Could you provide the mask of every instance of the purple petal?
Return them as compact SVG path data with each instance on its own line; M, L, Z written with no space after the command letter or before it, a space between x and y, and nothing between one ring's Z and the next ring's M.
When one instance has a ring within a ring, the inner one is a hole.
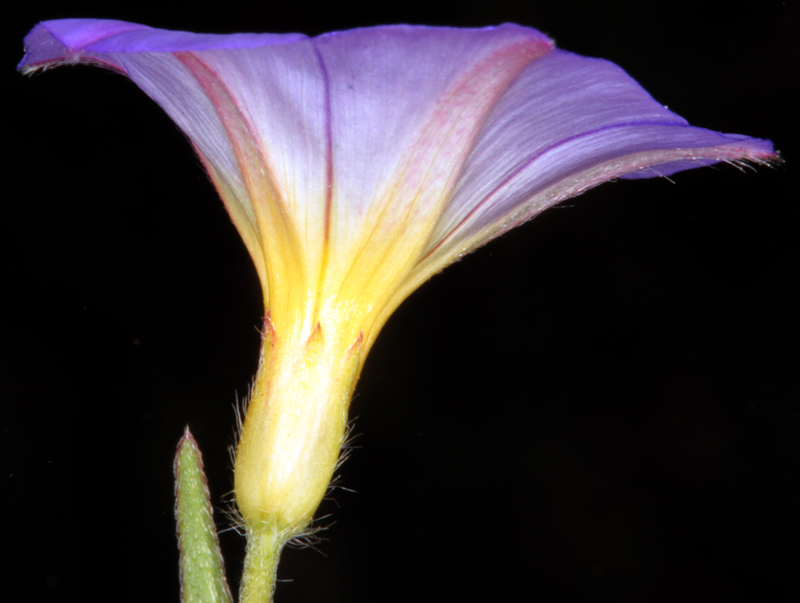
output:
M373 224L374 235L368 245L385 248L389 239L395 247L406 246L405 257L413 247L396 229L396 224L408 221L409 214L417 217L408 235L416 238L444 209L473 139L477 137L488 113L504 90L528 62L551 51L551 42L536 31L512 25L470 30L402 26L362 30L325 36L314 40L327 71L330 93L332 156L332 208L340 213L332 219L331 248L337 250L365 225Z
M771 142L738 135L728 135L690 126L687 122L658 103L630 77L613 63L557 51L530 64L497 105L473 150L451 202L440 221L428 251L437 255L463 253L523 222L556 203L613 178L643 178L668 175L683 170L725 161L765 162L776 157Z
M260 161L273 167L273 172L285 178L281 185L313 203L325 185L322 179L326 148L318 141L324 134L324 91L319 73L306 67L317 62L307 37L299 34L276 35L268 34L203 35L167 31L116 21L90 20L44 21L25 38L26 54L19 67L24 73L64 63L97 63L122 72L136 83L163 108L192 141L224 199L234 222L242 234L260 273L265 272L258 212L260 208L246 188L263 170ZM306 135L303 140L284 133L298 123ZM294 77L296 72L306 86L293 86L284 79ZM267 116L260 129L252 125L252 117ZM261 149L285 161L283 165L261 155ZM249 107L241 101L240 95L251 96L256 101ZM316 207L304 213L311 221L319 213ZM269 138L270 147L260 147L262 138ZM251 153L242 153L241 146L249 149Z
M380 233L383 224L392 229L408 215L417 213L432 226L445 205L471 145L495 102L527 63L551 50L553 44L537 31L513 25L476 30L395 26L331 33L312 40L294 36L215 36L168 32L118 22L70 20L40 23L26 39L28 53L19 66L25 72L64 62L100 63L125 73L161 106L191 139L217 185L257 264L269 225L288 215L293 218L294 235L306 249L305 268L313 272L323 244L333 253L348 253L366 224L377 223L374 245L396 238L394 232ZM419 237L419 228L412 225L411 235Z
M614 64L552 49L552 42L535 30L512 25L473 30L403 26L380 27L327 34L313 39L297 34L203 35L164 31L119 21L65 20L38 24L26 39L27 54L18 68L26 72L62 63L97 62L125 73L165 109L191 140L214 180L264 279L271 261L314 276L327 267L346 274L358 253L364 279L389 267L397 273L412 269L409 289L458 257L564 199L610 179L651 177L719 162L764 162L776 157L770 142L694 128L651 98L636 82ZM277 239L286 243L271 250L278 260L263 251Z
M81 53L120 53L198 51L212 49L232 49L261 47L307 39L304 34L196 34L187 32L160 30L143 25L115 20L85 19L64 19L42 22L35 26L24 40L26 54L18 66L19 71L27 72L62 61L79 61L89 60Z

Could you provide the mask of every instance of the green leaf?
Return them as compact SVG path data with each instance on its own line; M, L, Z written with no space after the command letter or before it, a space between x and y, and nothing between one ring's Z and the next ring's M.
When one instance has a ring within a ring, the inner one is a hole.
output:
M180 554L182 597L183 603L231 603L232 599L225 575L224 565L215 528L211 503L200 451L187 426L183 437L179 443L174 465L176 484L176 515Z

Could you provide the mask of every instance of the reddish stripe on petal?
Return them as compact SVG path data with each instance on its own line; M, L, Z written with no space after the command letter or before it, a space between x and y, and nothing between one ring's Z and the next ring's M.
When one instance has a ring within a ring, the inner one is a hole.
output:
M537 39L518 42L489 55L468 71L440 100L409 154L404 176L410 180L410 174L421 174L423 182L438 182L453 176L452 169L455 163L461 168L475 139L498 100L525 67L532 61L549 53L553 47L552 41Z
M234 97L214 71L192 52L179 52L174 55L194 77L214 107L232 145L238 166L252 201L258 226L256 234L268 265L267 275L272 279L279 279L282 275L281 267L302 273L303 261L296 255L300 247L294 223L284 200L275 186L275 180L268 161L262 152L253 128L243 114ZM276 250L279 257L268 257L267 252L267 243L270 250Z
M253 180L254 173L250 164L253 158L257 157L267 166L261 154L252 128L247 122L238 106L234 97L227 89L221 79L215 74L213 70L195 55L189 52L178 52L174 55L187 69L191 73L213 105L226 131L228 139L232 145L240 171L251 194L257 189Z

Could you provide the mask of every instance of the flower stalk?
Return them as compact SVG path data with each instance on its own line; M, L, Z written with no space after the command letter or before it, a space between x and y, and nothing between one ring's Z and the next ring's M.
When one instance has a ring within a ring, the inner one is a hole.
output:
M247 531L247 542L245 562L239 596L239 603L272 603L277 576L277 569L281 550L287 541L276 525L273 524Z

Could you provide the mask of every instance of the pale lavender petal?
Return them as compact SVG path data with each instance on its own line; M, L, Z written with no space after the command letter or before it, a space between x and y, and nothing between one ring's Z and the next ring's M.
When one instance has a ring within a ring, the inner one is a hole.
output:
M165 109L190 138L225 200L266 284L271 254L285 254L274 262L325 287L342 288L346 279L363 278L371 283L382 274L413 273L398 298L456 258L566 198L610 179L652 177L723 161L766 161L776 156L770 142L694 128L651 98L638 84L612 63L552 50L552 43L537 31L510 24L477 30L396 26L337 32L310 39L298 34L203 35L164 31L119 21L65 20L40 23L26 38L27 53L19 68L26 72L63 63L99 63L125 73ZM368 283L349 282L355 292ZM360 270L349 270L358 255Z
M511 78L533 57L532 47L549 52L550 41L536 31L509 25L472 31L404 26L393 26L327 34L309 41L272 48L237 51L191 53L196 59L181 59L209 96L209 89L224 89L241 113L286 208L285 215L292 216L307 251L306 270L314 272L326 246L331 269L349 270L359 235L368 231L379 246L387 245L379 230L384 225L395 225L409 213L411 204L432 215L431 224L442 208L467 149L493 102L489 95L469 113L463 107L460 114L445 114L445 127L453 128L458 119L461 135L424 137L426 124L436 119L447 96L471 70L497 52L512 56L510 73L500 60L490 62L492 72L469 92L473 103L501 77ZM424 165L425 175L413 180L414 163ZM208 158L213 163L222 162L229 150ZM180 124L194 138L191 124ZM442 186L441 172L451 181ZM142 86L142 76L131 75ZM213 86L203 80L213 78Z
M552 42L539 32L511 24L477 30L392 26L333 33L309 40L295 36L246 35L216 36L168 32L119 22L72 20L41 23L25 40L29 51L19 68L25 71L66 62L97 62L122 71L159 103L191 139L221 192L257 263L268 216L258 216L270 196L279 207L271 215L288 216L306 251L303 269L315 274L325 246L344 271L357 247L368 256L370 245L384 246L410 214L418 215L409 232L419 250L425 243L418 240L429 230L447 202L468 151L495 102L527 63L552 50ZM402 262L412 262L418 251L408 248L397 253Z
M494 101L498 84L515 76L521 66L551 48L550 40L533 30L513 25L504 26L474 30L396 26L332 34L315 39L329 81L332 149L332 207L348 209L334 220L333 240L343 241L361 228L363 222L381 216L387 222L403 219L411 211L440 213L443 195L448 195L468 148ZM459 94L458 87L469 85L469 106ZM491 63L491 72L482 66Z
M438 225L427 253L437 256L461 254L515 226L560 201L616 177L634 178L659 176L723 161L747 160L760 163L775 157L771 142L737 135L726 135L688 125L686 121L658 103L619 67L607 61L578 56L564 51L557 51L531 63L498 103L471 154L453 198Z
M194 51L216 49L254 48L286 43L307 39L304 34L203 34L155 29L144 25L114 20L88 19L63 19L42 22L36 25L23 41L27 52L17 68L25 72L62 61L75 62L91 59L84 54Z
M252 181L271 166L286 188L313 202L324 188L325 143L323 87L313 50L307 37L299 34L248 34L214 35L165 31L117 21L89 20L63 20L40 23L26 38L26 55L18 68L25 72L65 63L97 63L120 71L129 77L163 108L192 141L224 198L234 222L241 233L262 276L266 274L258 212L263 207L253 201L260 196L252 187L262 183ZM239 86L260 88L255 107L238 106ZM299 123L305 136L292 137L285 146L282 130L296 128ZM298 72L306 75L307 86L284 86L286 74L293 84ZM253 153L244 158L236 144L252 146ZM258 157L261 152L285 159L284 165L276 164L271 157ZM224 82L214 70L226 72L231 82ZM313 210L303 214L313 221L317 213ZM246 160L263 161L263 165L246 165ZM260 117L264 118L260 129L252 123ZM269 137L270 146L261 147L263 137ZM305 95L299 99L292 97L298 89Z

